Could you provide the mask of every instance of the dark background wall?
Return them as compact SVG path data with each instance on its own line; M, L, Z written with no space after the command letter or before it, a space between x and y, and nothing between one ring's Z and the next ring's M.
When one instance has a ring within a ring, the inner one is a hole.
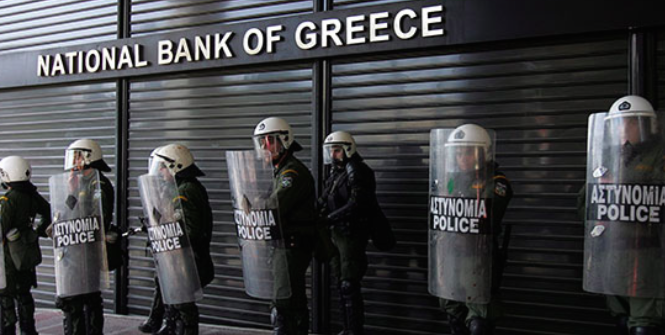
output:
M137 226L141 211L135 179L146 171L148 153L158 146L175 141L189 146L207 176L202 179L210 194L214 215L213 257L217 275L200 305L203 322L241 326L268 328L268 304L245 296L231 211L224 151L251 148L251 134L256 122L268 116L281 116L291 122L305 150L300 155L309 166L316 169L317 135L315 120L331 120L331 130L348 130L356 136L361 153L376 171L380 203L389 217L398 236L398 248L385 254L370 247L370 266L363 289L367 302L367 328L373 334L439 334L447 330L444 314L438 310L437 301L427 293L427 201L429 130L473 122L496 130L498 142L497 158L513 184L516 193L504 223L514 227L502 290L507 316L499 326L501 334L607 334L613 327L601 297L582 292L582 223L575 215L576 193L584 181L587 114L608 108L615 99L629 92L629 33L625 31L441 48L413 53L393 53L362 58L330 60L330 100L322 101L320 64L306 62L227 70L217 70L129 81L91 83L0 91L0 157L21 154L33 163L34 180L48 199L48 176L61 172L65 146L77 138L88 137L98 140L119 179L116 184L125 185L126 203L117 199L118 211L127 218L123 225ZM0 53L115 39L118 34L118 1L3 1L0 6ZM123 36L138 36L216 24L304 14L313 11L314 1L131 1L131 28ZM154 269L151 255L145 253L145 237L131 237L126 287L120 283L105 292L106 308L141 315L148 314ZM40 305L53 307L54 291L51 242L42 239L46 262L38 268L40 287L33 292ZM657 46L658 106L665 106L665 33L659 33ZM397 1L334 1L335 10ZM336 292L332 290L332 304L321 313L331 312L332 330L339 329ZM120 306L114 306L114 292L125 297ZM114 165L116 158L128 157L120 166ZM312 305L320 303L320 296L314 294ZM319 109L326 115L313 115Z

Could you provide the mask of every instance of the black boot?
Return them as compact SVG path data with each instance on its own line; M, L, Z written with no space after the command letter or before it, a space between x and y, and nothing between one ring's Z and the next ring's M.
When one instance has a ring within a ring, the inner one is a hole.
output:
M617 330L619 335L629 335L628 322L628 317L625 315L619 315L616 319L616 324Z
M271 311L271 323L273 327L273 335L288 335L287 327L285 317L282 313L280 313L276 307L273 307Z
M340 285L341 300L342 306L342 311L345 316L345 328L343 333L347 335L360 335L364 334L364 304L361 292L361 288L359 282L343 281Z
M35 327L34 312L34 301L31 294L29 292L26 294L20 294L17 299L18 305L19 327L20 325L21 335L38 335Z
M156 333L161 327L162 323L162 319L164 315L164 305L162 300L160 288L158 279L156 276L154 279L155 285L155 289L152 302L150 313L148 317L145 321L140 324L138 328L140 332L147 333Z
M175 324L175 335L198 335L199 331L198 326L198 324L194 325L185 325L185 323L181 320L177 320Z
M178 314L176 308L169 306L165 306L165 311L161 326L155 335L173 335L175 332L175 327Z
M458 318L450 314L447 314L448 323L450 328L451 334L452 335L468 335L469 333L464 321L464 318Z
M490 324L487 320L482 318L475 317L470 320L469 327L469 333L472 335L491 335L492 333L492 328Z
M635 327L631 328L630 333L632 335L660 335L661 333L658 327L644 327L638 326L640 327Z

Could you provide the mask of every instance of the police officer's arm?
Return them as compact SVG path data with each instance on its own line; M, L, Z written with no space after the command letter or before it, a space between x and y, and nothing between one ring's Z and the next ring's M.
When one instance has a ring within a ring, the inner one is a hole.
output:
M107 232L113 220L114 198L114 192L113 187L108 179L104 177L105 178L100 178L101 187L102 195L102 203L105 229Z
M37 207L36 211L41 217L41 221L38 227L36 227L36 231L40 237L48 237L46 230L51 223L52 222L50 205L40 194L35 194L34 199Z
M207 209L202 205L205 200L200 194L200 191L197 191L193 185L186 185L183 187L179 188L179 196L173 200L179 199L181 204L185 221L185 229L192 244L194 242L202 238L206 233L203 220L205 220L205 216L203 212Z
M509 203L513 196L513 191L512 186L510 182L505 175L501 174L497 174L494 178L494 204L492 209L493 221L495 224L496 234L500 233L502 220L507 209Z
M15 210L14 206L10 203L8 198L4 196L0 196L0 224L2 228L2 235L0 238L4 239L11 226L11 221L15 214Z
M329 214L328 218L333 221L348 217L355 215L360 208L369 208L374 205L375 183L374 176L369 169L364 169L356 164L355 162L349 162L346 167L350 189L350 193L349 198L346 204L333 212Z
M290 217L292 212L304 201L315 201L312 199L306 197L311 196L307 189L307 183L305 179L308 176L301 176L298 171L292 169L288 169L281 172L279 176L277 176L278 180L277 188L273 192L273 197L277 197L277 199L281 217L286 218Z

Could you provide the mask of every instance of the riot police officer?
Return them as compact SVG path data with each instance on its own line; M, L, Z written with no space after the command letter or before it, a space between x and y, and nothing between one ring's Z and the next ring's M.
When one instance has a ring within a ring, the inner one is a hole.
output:
M376 220L377 209L375 176L371 168L367 166L356 149L356 142L350 133L342 131L332 133L326 137L323 147L325 164L330 166L330 173L325 182L325 186L321 196L318 201L320 213L327 218L332 230L332 238L337 251L331 262L333 273L337 279L340 298L340 306L344 330L339 334L363 334L364 314L364 304L361 291L361 281L367 270L367 258L365 250L369 239L372 220Z
M453 129L432 129L430 145L430 220L429 291L439 297L441 308L446 312L452 334L492 334L495 320L499 317L500 310L496 296L502 271L503 256L499 254L499 236L501 232L501 221L512 195L511 184L504 174L497 170L498 164L494 161L493 140L488 131L476 124L466 124Z
M276 275L276 286L290 285L292 296L287 299L274 299L271 308L271 322L276 335L307 334L309 329L309 315L306 296L305 275L313 253L314 245L314 227L316 218L314 181L310 172L304 164L294 156L294 152L302 150L301 145L295 141L293 132L290 125L283 119L272 117L263 120L256 126L253 137L256 150L269 152L274 168L275 182L273 197L277 198L286 247L286 258L288 265L288 269L276 269L276 271L288 271L288 276ZM290 283L284 283L286 277Z
M663 250L664 236L662 214L651 212L647 215L640 215L651 206L664 205L646 203L647 194L640 198L634 197L637 191L648 192L657 188L661 190L665 177L663 137L652 105L644 98L637 96L625 96L615 101L608 112L592 114L589 119L589 126L587 166L587 183L580 193L578 208L585 221L584 287L586 291L605 294L607 304L621 334L642 335L660 334L663 326L663 307L665 295L665 271ZM607 193L610 188L632 196L630 201L614 192Z
M79 204L86 207L86 211L98 212L95 203L101 195L101 208L104 234L99 236L105 236L105 243L117 244L117 234L109 232L113 218L114 200L114 189L110 181L103 173L112 171L104 160L101 148L96 141L89 139L80 139L70 144L65 153L65 164L64 169L67 171L63 195L54 191L56 176L52 177L50 181L51 189L51 207L56 210L54 221L58 220L60 213L54 204L54 197L62 196L68 198L64 201L71 209ZM64 314L63 326L65 334L102 334L104 321L103 316L103 301L98 277L96 281L87 281L83 283L78 283L81 287L91 282L98 289L82 294L59 294L56 300L56 306L62 310ZM100 258L90 261L103 272L107 270L104 249L98 248ZM57 261L66 261L68 257L76 257L76 250L72 247L69 251L65 250L56 255ZM65 275L71 278L60 278L61 281L69 281L68 286L76 291L76 283L72 282L74 274ZM54 239L58 236L56 221L52 226ZM99 271L91 271L90 275L99 277ZM89 257L84 254L77 257ZM89 274L75 274L84 276ZM69 192L69 196L64 195Z
M174 178L177 185L177 195L171 202L178 200L181 205L184 218L186 235L192 250L198 273L198 279L202 288L211 283L214 278L214 267L210 253L210 247L213 223L212 211L206 189L197 178L205 175L196 165L192 154L186 146L179 144L170 144L156 149L151 156L150 163L151 174ZM155 289L151 311L148 319L139 326L139 330L146 333L169 334L174 333L178 335L184 334L191 335L198 334L199 320L199 311L194 301L164 306L159 280L169 280L165 278L159 278L155 276ZM186 278L177 278L172 280L186 281ZM167 263L160 266L168 266Z
M5 241L4 246L4 269L7 284L6 288L0 291L2 334L15 334L16 317L15 302L17 303L20 329L22 334L37 334L35 327L34 312L35 308L33 298L30 292L31 286L37 286L35 267L41 262L41 253L38 242L38 236L46 237L45 230L51 223L49 203L37 192L37 188L31 183L31 167L26 160L18 156L10 156L0 160L0 177L3 187L8 190L0 199L0 221L2 236ZM37 215L41 216L41 221L38 226L34 227Z

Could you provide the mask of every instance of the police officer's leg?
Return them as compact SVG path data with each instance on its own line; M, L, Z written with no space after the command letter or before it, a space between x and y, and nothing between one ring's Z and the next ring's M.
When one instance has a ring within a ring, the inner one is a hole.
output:
M363 236L351 235L344 235L335 231L333 234L335 244L338 249L340 257L340 278L339 287L342 312L346 321L345 330L344 334L353 335L363 334L364 316L364 303L361 290L361 281L367 270L367 260L365 250L367 242L367 238Z
M627 297L609 295L605 297L607 306L610 311L611 315L614 317L619 335L629 335L628 322L628 316L630 313L630 307L629 302Z
M64 317L63 321L64 335L80 335L86 334L86 326L84 308L83 296L82 295L65 298L56 298L56 306L63 311Z
M103 334L104 317L103 312L103 300L100 292L94 292L85 295L84 299L85 307L85 313L87 320L87 327L89 335L99 335Z
M26 271L18 273L17 289L16 300L18 304L19 326L20 324L21 334L32 335L37 334L35 327L34 312L35 311L34 300L30 292L31 288L36 281L36 275L34 271Z
M441 309L446 313L448 321L449 326L451 330L451 334L456 335L461 334L463 335L468 334L468 330L465 324L465 320L468 313L468 310L465 304L460 302L444 299L439 299L439 304Z
M15 326L17 321L16 316L15 308L14 299L12 295L6 294L2 294L0 297L1 310L0 308L1 316L2 329L1 330L3 335L8 334L15 334Z
M152 333L158 331L161 327L162 323L162 319L164 315L164 307L161 294L161 291L158 279L156 275L154 278L155 288L150 312L148 317L145 321L140 324L138 328L140 332L147 333Z
M630 312L628 323L631 335L660 335L662 327L664 313L663 310L665 301L661 299L649 298L634 298L629 298Z
M175 324L175 335L197 335L199 328L199 313L196 304L192 302L193 303L180 304L171 306L178 311L179 316Z
M291 319L295 326L295 332L289 334L308 334L309 330L309 312L307 304L306 287L306 272L312 257L312 253L310 249L305 248L301 249L291 249L295 254L291 257L293 265L289 263L289 271L291 282L292 294L290 306L292 319Z
M290 271L284 269L289 269L290 254L285 248L275 248L273 256L273 263L274 285L275 297L291 296L292 287L289 276ZM270 318L274 335L279 335L294 334L293 330L288 329L289 326L293 327L293 325L289 325L287 315L290 309L290 298L284 299L274 299L271 305Z

